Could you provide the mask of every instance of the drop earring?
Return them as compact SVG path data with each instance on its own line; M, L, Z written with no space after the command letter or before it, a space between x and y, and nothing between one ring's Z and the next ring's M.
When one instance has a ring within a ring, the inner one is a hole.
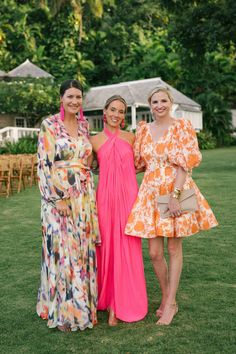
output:
M103 118L103 122L106 123L107 123L107 121L106 114L104 112Z
M121 123L121 128L124 129L125 127L125 119L123 119Z
M65 113L64 108L62 103L61 102L60 109L60 117L62 121L64 121L64 117Z
M81 121L85 121L84 115L83 114L83 110L81 106L79 113L79 120Z

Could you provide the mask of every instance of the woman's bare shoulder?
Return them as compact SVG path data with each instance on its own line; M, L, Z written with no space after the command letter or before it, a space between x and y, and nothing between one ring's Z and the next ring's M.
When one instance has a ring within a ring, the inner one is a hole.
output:
M104 134L103 132L99 132L99 133L95 135L91 135L90 138L89 137L91 143L95 143L99 141L103 138Z
M122 131L121 136L126 140L127 140L132 146L135 140L135 135L131 132L126 131Z
M105 132L101 132L95 135L91 136L90 137L90 142L92 145L94 151L97 152L101 146L106 140L107 139L105 134L103 133Z

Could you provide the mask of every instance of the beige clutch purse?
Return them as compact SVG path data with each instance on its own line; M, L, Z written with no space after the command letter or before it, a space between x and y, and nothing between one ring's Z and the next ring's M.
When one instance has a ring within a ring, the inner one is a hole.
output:
M190 188L192 189L184 190L182 191L179 200L182 212L190 212L190 213L195 211L198 210L198 206L196 194L194 188ZM158 203L158 207L160 212L161 218L166 218L171 217L170 212L168 208L168 204L171 194L167 194L165 195L159 196L157 197Z

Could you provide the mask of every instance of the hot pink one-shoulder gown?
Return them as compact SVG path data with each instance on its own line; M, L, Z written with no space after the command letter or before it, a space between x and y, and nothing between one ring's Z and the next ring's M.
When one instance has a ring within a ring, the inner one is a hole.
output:
M98 310L112 309L115 313L117 318L123 321L130 322L141 320L147 313L147 298L142 255L142 249L141 240L124 234L125 225L137 195L138 189L136 178L132 146L126 141L119 137L119 129L114 134L105 128L104 131L107 137L106 142L102 145L97 154L100 170L97 197L98 214L101 237L101 246L97 246L98 286L98 292L99 296L98 305Z

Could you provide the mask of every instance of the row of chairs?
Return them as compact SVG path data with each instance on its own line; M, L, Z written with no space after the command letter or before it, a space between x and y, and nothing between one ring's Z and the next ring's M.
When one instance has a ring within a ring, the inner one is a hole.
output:
M19 154L17 155L0 155L0 195L3 195L7 197L11 195L15 192L19 193L28 186L32 187L32 185L37 183L37 154Z

